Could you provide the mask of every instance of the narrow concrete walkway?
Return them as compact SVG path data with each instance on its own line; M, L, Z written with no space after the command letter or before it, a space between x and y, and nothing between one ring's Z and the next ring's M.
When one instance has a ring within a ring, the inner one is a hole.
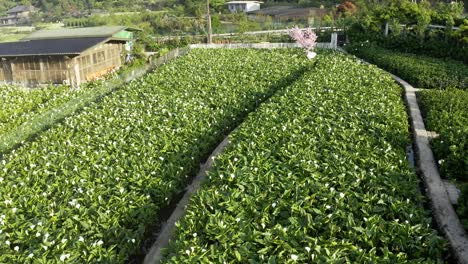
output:
M422 116L417 102L416 93L417 90L405 81L394 75L391 76L405 89L405 98L407 102L411 119L418 166L422 174L425 184L427 190L427 194L430 199L434 216L440 229L447 239L452 247L453 253L459 263L468 264L468 239L456 213L454 210L445 186L439 174L429 141L432 136L430 132L426 131Z
M143 263L146 264L152 264L159 263L162 259L162 249L168 245L169 241L173 234L175 229L175 225L178 220L185 214L185 210L191 198L196 192L205 178L208 172L213 165L214 158L223 151L225 147L229 144L229 136L226 136L224 140L220 143L207 160L201 167L196 177L188 188L182 199L180 201L168 220L163 227L156 241L151 248L149 252L146 256Z

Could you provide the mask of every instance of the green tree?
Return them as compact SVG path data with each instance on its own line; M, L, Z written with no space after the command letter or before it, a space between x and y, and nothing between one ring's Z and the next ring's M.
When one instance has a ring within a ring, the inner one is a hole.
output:
M468 19L465 19L464 22L464 24L459 27L459 30L455 31L454 35L458 40L461 43L467 45L468 43Z
M418 4L419 6L419 12L417 16L417 22L415 27L416 35L420 37L421 41L422 42L425 35L425 32L431 21L431 13L429 7L429 3L427 2L422 2Z
M269 30L273 29L274 27L273 20L271 16L266 16L264 23L264 27Z

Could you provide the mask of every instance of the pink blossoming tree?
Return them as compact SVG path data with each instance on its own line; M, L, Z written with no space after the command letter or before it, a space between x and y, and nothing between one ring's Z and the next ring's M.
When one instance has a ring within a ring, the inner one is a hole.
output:
M307 57L310 59L314 58L317 54L312 50L314 49L316 45L317 35L313 32L311 28L301 29L296 26L296 27L293 28L288 30L288 33L290 37L294 40L300 45L302 46L307 54Z

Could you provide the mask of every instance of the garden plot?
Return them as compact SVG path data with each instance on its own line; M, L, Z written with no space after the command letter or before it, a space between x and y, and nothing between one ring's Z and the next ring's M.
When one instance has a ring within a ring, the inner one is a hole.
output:
M240 123L247 113L251 112L264 100L302 74L305 61L298 50L195 50L136 81L89 105L10 153L6 154L0 162L0 263L51 263L64 261L70 263L121 263L127 261L131 255L137 252L142 241L148 232L147 227L157 221L160 209L168 204L175 195L182 191L190 177L198 170L199 163L203 161L227 132Z
M390 76L373 66L362 64L344 55L333 53L316 57L315 69L286 89L284 94L274 96L247 119L230 138L230 145L216 160L205 184L189 203L185 217L177 223L176 234L166 252L166 262L173 263L267 263L310 263L351 262L400 263L404 262L427 263L442 261L446 244L431 227L430 215L422 207L425 198L418 192L419 179L409 166L405 151L410 142L406 110L401 97L401 89Z
M36 115L47 111L62 104L87 90L86 88L78 90L72 90L67 86L52 86L40 88L29 89L11 85L0 86L0 103L2 107L0 110L0 135L5 134L17 127L21 124L29 120Z

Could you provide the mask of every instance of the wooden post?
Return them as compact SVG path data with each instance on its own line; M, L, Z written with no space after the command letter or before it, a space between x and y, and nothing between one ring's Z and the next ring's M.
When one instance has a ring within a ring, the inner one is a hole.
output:
M337 39L337 33L335 32L331 34L331 43L330 45L332 49L337 49L337 45L338 47L337 42L338 42Z
M65 63L65 67L66 81L71 88L72 86L73 80L73 76L71 68L71 63L72 63L71 59L67 56L64 57Z
M16 72L14 60L10 60L11 72L11 81L14 83L16 80Z
M207 0L207 24L208 30L207 39L207 43L210 44L212 43L212 31L211 22L210 9L209 0Z
M76 79L76 88L78 88L80 86L81 82L79 67L79 66L75 61L73 68L74 66L74 71Z
M79 88L80 84L81 84L81 80L79 68L79 65L76 59L76 57L70 60L70 62L69 76L70 86L73 88Z
M40 75L40 81L38 82L43 83L45 83L49 80L46 80L44 63L42 58L39 58Z

